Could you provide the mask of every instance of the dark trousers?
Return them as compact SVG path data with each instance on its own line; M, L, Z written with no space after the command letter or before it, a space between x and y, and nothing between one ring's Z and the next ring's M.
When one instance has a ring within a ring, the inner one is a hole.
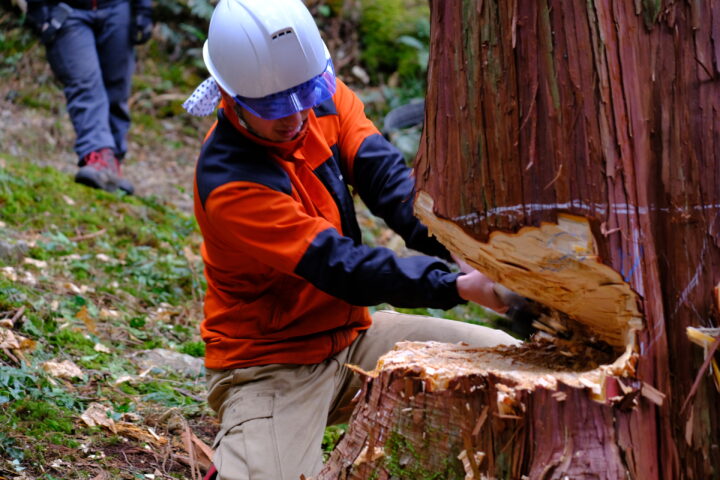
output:
M130 124L128 102L135 63L134 52L130 37L131 19L130 1L122 1L96 10L73 9L52 43L46 45L47 57L54 74L63 85L69 114L76 133L75 151L80 159L90 152L106 147L111 148L119 158L123 157L127 149L127 134Z

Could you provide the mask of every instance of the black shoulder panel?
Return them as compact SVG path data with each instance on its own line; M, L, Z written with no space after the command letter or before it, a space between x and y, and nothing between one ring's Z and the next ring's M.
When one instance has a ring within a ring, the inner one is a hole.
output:
M337 110L332 98L329 99L314 107L313 109L317 118L324 117L322 116L336 115L338 114Z
M218 114L218 123L211 135L203 145L200 154L196 171L196 179L201 202L204 208L207 199L213 190L229 182L242 181L257 183L277 191L290 194L292 190L291 182L286 172L269 157L263 148L255 144L238 132L220 110Z

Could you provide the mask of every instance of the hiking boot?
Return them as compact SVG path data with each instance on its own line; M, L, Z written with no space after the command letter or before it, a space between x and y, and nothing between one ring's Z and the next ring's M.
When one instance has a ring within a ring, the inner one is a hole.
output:
M80 168L75 177L75 182L106 191L112 192L119 188L129 194L134 193L134 187L130 181L122 177L120 163L110 148L103 148L85 155L81 161Z

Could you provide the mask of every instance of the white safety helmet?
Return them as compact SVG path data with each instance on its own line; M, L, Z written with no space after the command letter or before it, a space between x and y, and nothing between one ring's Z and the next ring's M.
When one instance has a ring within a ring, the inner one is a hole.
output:
M331 97L335 91L335 76L330 56L312 16L301 0L220 0L214 11L210 22L208 36L203 49L204 62L215 81L241 105L260 117L267 119L277 119L314 106Z

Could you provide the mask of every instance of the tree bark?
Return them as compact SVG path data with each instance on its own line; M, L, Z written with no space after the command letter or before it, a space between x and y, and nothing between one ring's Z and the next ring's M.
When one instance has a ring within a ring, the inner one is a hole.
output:
M720 318L712 290L720 281L720 3L715 1L624 0L570 1L536 0L432 1L431 6L431 46L425 126L417 160L418 214L451 250L511 289L567 313L617 352L606 365L584 364L568 374L558 371L538 374L522 360L525 353L474 352L460 369L454 362L465 346L405 345L390 354L369 374L348 432L319 478L566 478L697 479L720 478L720 394L707 376L683 410L703 359L703 351L688 340L685 328L717 326ZM559 246L552 239L570 235L569 243ZM438 381L438 360L449 365ZM503 371L505 354L514 359Z

